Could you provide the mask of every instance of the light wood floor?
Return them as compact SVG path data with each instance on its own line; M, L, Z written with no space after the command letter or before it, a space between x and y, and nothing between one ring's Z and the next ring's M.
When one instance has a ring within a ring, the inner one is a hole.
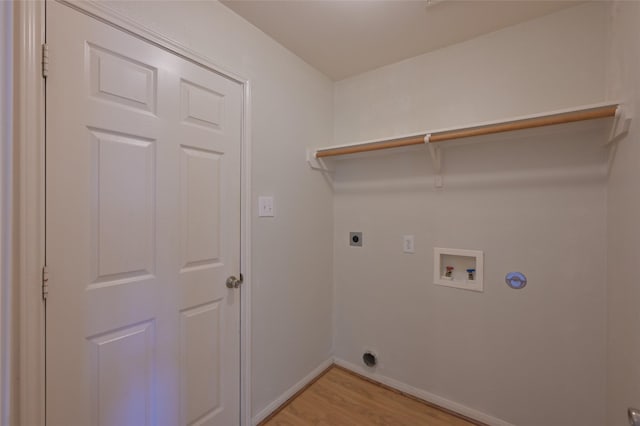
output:
M288 402L283 409L264 421L260 426L308 426L312 425L331 426L383 425L396 426L466 426L475 424L422 402L368 381L340 367L333 366L301 393Z

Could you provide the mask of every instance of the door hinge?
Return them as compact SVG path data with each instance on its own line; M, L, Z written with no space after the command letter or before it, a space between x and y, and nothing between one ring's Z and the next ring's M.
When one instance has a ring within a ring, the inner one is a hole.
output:
M48 45L49 44L45 43L42 46L42 75L43 79L48 77L49 69L49 54Z
M49 288L48 285L49 275L48 270L48 266L45 265L42 269L42 296L43 300L47 300L48 292Z

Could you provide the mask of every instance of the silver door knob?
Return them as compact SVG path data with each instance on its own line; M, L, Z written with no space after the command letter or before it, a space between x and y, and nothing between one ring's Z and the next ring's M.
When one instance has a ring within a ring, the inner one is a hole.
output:
M629 422L631 426L640 426L640 410L633 408L629 408L628 411L628 416Z
M243 278L242 274L240 274L240 278L237 278L233 275L227 278L226 283L227 288L233 289L234 288L238 288L243 282Z

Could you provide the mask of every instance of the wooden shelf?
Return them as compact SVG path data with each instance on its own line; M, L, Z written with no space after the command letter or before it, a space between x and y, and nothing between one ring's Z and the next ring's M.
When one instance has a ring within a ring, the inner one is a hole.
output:
M432 146L439 143L456 139L548 126L602 118L613 117L619 118L622 112L620 103L615 102L609 102L526 116L445 129L430 131L388 139L376 140L319 149L315 151L314 156L317 159L365 152L395 148L425 144ZM612 132L612 137L616 134L615 127ZM617 118L613 127L617 126Z

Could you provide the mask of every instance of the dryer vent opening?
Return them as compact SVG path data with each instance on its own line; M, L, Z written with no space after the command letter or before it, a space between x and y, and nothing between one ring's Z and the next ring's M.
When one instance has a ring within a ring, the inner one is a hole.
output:
M373 367L377 365L377 356L371 352L365 352L362 357L364 364L369 367Z

